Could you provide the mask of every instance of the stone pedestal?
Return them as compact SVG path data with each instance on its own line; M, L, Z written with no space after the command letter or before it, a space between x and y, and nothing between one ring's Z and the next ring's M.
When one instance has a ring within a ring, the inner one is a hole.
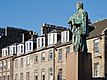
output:
M91 55L89 54L85 54L81 52L77 53L75 53L67 54L67 80L91 80L91 60L90 62L91 58Z

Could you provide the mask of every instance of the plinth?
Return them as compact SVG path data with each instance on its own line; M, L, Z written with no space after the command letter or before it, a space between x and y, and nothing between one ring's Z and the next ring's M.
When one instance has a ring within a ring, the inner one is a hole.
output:
M67 54L67 80L91 80L91 57L90 53L86 53L86 54L82 52L73 53L73 51L71 54Z

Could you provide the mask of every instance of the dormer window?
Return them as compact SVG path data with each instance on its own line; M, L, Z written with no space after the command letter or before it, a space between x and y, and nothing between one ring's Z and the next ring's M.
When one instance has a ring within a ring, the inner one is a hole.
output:
M26 41L25 44L25 49L26 53L32 51L33 49L33 41Z
M49 33L48 36L48 45L52 45L57 43L57 33Z
M9 54L8 53L8 49L9 51L8 47L4 48L2 50L2 56L8 56Z
M9 46L9 55L15 55L17 51L16 50L16 44L12 44L14 45Z
M37 48L39 49L45 47L45 37L38 37L37 40Z
M65 31L61 32L61 42L63 43L64 42L68 42L69 40L69 31Z
M17 54L23 54L24 52L24 45L25 44L21 43L17 45Z

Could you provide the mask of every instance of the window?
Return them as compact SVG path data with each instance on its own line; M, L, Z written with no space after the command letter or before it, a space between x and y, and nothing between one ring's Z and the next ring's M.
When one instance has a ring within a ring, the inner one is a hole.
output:
M44 51L41 55L41 61L45 61L45 54Z
M97 62L98 63L94 63L94 77L99 77L99 63Z
M26 65L30 65L30 57L28 57L30 56L26 57Z
M15 62L15 66L17 69L18 65L18 59L16 59Z
M44 45L44 41L42 37L42 48Z
M62 60L62 49L59 49L59 61Z
M53 80L53 75L52 68L49 68L49 80Z
M8 55L10 55L10 49L8 49Z
M66 47L66 54L69 54L70 52L70 46L68 47Z
M61 67L58 71L58 78L57 76L58 79L56 80L62 80L62 69Z
M2 80L2 77L0 75L0 80Z
M50 50L49 53L49 60L52 60L53 56L52 54L52 50Z
M45 80L45 72L46 71L42 70L42 80Z
M62 36L63 34L63 42L65 42L65 32L63 32Z
M5 79L2 80L6 80L6 76L2 77Z
M0 70L2 70L2 62L0 62Z
M28 72L26 72L26 80L30 80L30 73Z
M34 72L34 80L38 80L38 71L36 69Z
M4 61L3 65L4 63L4 70L6 70L6 61Z
M18 44L17 49L17 53L20 53L20 46Z
M12 55L13 51L12 53L12 48L10 48L10 55Z
M97 39L95 40L94 41L94 52L97 53L99 52L99 40Z
M38 55L36 54L34 58L34 63L38 63Z
M27 48L26 50L28 51L28 42L26 46Z
M5 56L4 51L3 49L2 52L2 56Z
M23 73L20 73L20 80L23 80Z
M8 69L10 69L10 61L8 61Z
M38 47L40 47L40 37L38 40Z
M55 34L53 34L53 45L55 42Z
M31 50L32 44L31 46L31 42L29 42L29 50Z
M8 75L7 78L7 80L10 80L10 75Z
M69 41L68 38L69 40L69 36L67 35L69 35L67 30L66 32L66 41Z
M13 47L13 54L15 54L15 47Z
M15 80L18 80L18 74L15 74Z
M5 51L6 57L8 54L7 50L6 49Z
M21 58L20 66L22 67L23 65L23 58Z
M50 46L51 42L51 34L49 34L49 42L48 40Z
M23 53L23 45L21 45L21 53Z

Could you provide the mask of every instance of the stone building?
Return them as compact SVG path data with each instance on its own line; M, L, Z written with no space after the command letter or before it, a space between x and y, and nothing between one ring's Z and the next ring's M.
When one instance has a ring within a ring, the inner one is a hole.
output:
M29 31L24 29L22 29L11 27L7 27L5 28L0 28L0 54L2 51L1 52L2 48L3 48L10 45L15 43L19 43L22 42L22 39L26 41L27 40L31 38L31 34L28 33L33 33L33 31ZM22 37L23 35L23 39ZM1 57L1 53L0 55Z
M0 59L0 80L84 80L82 79L78 79L78 76L76 72L74 71L76 67L75 66L71 67L72 65L77 64L79 67L83 65L81 64L75 63L73 59L73 55L74 55L73 51L73 47L71 41L71 33L69 29L61 28L60 26L60 29L54 29L58 27L56 25L52 30L52 25L46 29L46 25L45 23L45 28L40 29L43 30L49 30L45 32L47 33L41 31L42 35L37 37L33 37L25 42L17 43L16 50L16 54L7 54L9 55L5 54L8 53L6 51L2 51L2 56ZM87 37L88 55L87 60L84 65L86 66L84 70L88 73L83 76L87 78L87 80L97 80L101 79L102 80L106 79L107 75L106 71L107 69L106 56L106 35L107 19L103 19L105 20L102 20L92 24L92 26L95 26L95 29L91 32L90 33L88 39ZM2 50L6 50L10 48L7 48L15 45L15 43L13 44L12 44L3 48L2 49ZM82 73L82 71L78 73L78 74ZM70 75L74 74L73 75L73 76Z

